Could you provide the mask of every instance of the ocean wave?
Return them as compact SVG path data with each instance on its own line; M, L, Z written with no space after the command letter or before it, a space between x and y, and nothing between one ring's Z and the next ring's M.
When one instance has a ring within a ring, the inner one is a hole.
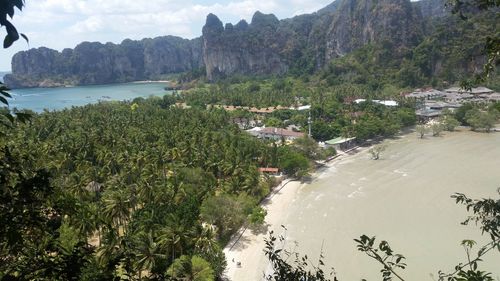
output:
M19 96L25 97L40 96L42 95L38 93L33 93L35 94L21 94L23 95L19 94Z

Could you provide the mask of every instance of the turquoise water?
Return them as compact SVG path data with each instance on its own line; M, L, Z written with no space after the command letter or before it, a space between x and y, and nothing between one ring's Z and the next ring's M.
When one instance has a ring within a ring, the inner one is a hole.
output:
M10 91L13 98L8 100L11 109L15 108L20 109L29 109L37 112L41 112L45 109L50 111L63 109L73 106L80 106L101 101L114 101L131 100L138 97L161 96L170 93L164 90L167 84L160 82L152 82L148 83L132 83L88 86L83 86L64 88L45 88L17 89Z

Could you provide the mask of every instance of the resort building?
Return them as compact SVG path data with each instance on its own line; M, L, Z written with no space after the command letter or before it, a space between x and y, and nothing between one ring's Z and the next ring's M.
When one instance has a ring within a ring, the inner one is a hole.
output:
M458 87L452 87L445 90L446 93L457 94L467 94L477 95L486 94L490 94L494 93L494 91L490 89L485 87L481 87L473 88L470 90L466 90L462 88Z
M261 167L258 169L261 174L263 174L275 176L279 176L279 170L278 168L266 167Z
M393 107L398 106L398 103L396 101L392 100L372 100L371 99L371 103L372 102L384 105L384 106ZM366 99L356 99L354 102L357 104L361 104L359 103L370 101Z
M311 105L302 105L304 106L300 106L296 108L294 107L289 108L292 109L300 111L309 110L311 109Z
M296 140L294 139L300 138L305 136L305 134L301 132L296 132L294 131L281 128L269 127L256 127L254 128L246 131L248 132L254 136L263 139L269 139L273 140L280 141L283 139L286 141L290 142Z
M442 91L431 89L418 89L413 92L408 94L403 94L407 98L415 98L419 104L417 106L416 115L421 122L426 122L437 117L441 116L443 110L447 109L453 111L460 107L465 103L481 103L500 102L500 94L496 93L492 90L484 87L473 88L468 91L458 87L452 87Z
M416 115L419 121L424 123L428 121L438 117L442 115L442 111L440 110L426 109L422 109L420 110L416 110Z
M496 93L492 90L485 87L481 87L473 88L468 91L463 89L459 87L452 87L442 91L434 89L417 89L413 92L405 95L406 98L414 98L418 100L426 100L424 101L435 100L444 101L448 103L455 104L448 107L456 108L456 106L467 102L477 103L494 102L500 100L500 94Z
M268 114L273 112L277 110L282 110L288 109L290 108L281 106L271 107L262 108L252 107L243 106L223 105L214 105L211 107L217 108L221 108L227 111L245 110L253 113L260 114Z
M437 101L433 100L426 100L424 104L424 108L430 110L440 110L449 109L452 111L462 106L462 104L454 102Z
M417 89L413 92L405 95L406 98L411 98L429 100L443 98L447 95L444 92L437 90L430 88L432 89L427 89L423 90L421 89Z
M326 147L334 147L336 151L344 151L354 147L356 144L356 137L348 138L339 137L334 139L326 141L325 143Z
M258 121L253 118L247 117L233 117L235 118L231 118L231 122L237 125L240 129L245 130L256 127L259 123Z

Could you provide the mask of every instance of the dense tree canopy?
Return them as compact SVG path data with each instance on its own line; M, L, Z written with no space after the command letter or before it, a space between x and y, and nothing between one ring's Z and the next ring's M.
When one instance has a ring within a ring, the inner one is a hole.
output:
M204 111L194 109L162 108L164 99L149 99L126 103L106 103L35 115L29 124L17 123L2 139L2 212L2 224L8 227L1 229L1 277L18 276L22 279L40 276L51 279L67 269L66 261L77 258L82 260L79 271L74 271L75 276L84 280L90 275L105 279L124 274L132 278L140 276L154 279L162 277L171 263L182 255L197 255L209 262L216 275L220 275L225 265L220 243L247 221L258 203L269 191L269 186L256 170L259 165L267 166L269 146L239 130L229 122L229 115L222 110ZM213 200L224 200L233 204L217 204L209 208L211 212L225 212L235 219L211 220L203 207ZM40 266L40 272L36 273L25 270L32 262ZM48 259L52 264L36 262L40 259Z

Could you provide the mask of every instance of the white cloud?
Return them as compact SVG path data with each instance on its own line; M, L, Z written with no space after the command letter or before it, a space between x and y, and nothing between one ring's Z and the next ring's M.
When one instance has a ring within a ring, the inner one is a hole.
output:
M70 31L77 33L97 32L103 29L105 26L101 17L95 16L90 16L90 17L82 21L78 22L70 27L69 28Z
M26 6L22 13L15 13L14 22L20 32L26 33L30 39L31 47L45 46L60 50L66 47L73 47L81 41L121 42L125 38L139 39L164 35L174 35L189 38L193 38L201 35L201 30L208 13L214 13L224 22L230 22L235 23L241 19L245 19L250 22L253 14L258 10L264 13L274 13L280 18L290 17L305 12L309 13L329 4L332 0L227 0L149 0L145 1L131 0L32 0L26 2ZM10 68L10 54L18 50L26 49L26 43L17 43L9 50L4 52L0 59L0 70Z

